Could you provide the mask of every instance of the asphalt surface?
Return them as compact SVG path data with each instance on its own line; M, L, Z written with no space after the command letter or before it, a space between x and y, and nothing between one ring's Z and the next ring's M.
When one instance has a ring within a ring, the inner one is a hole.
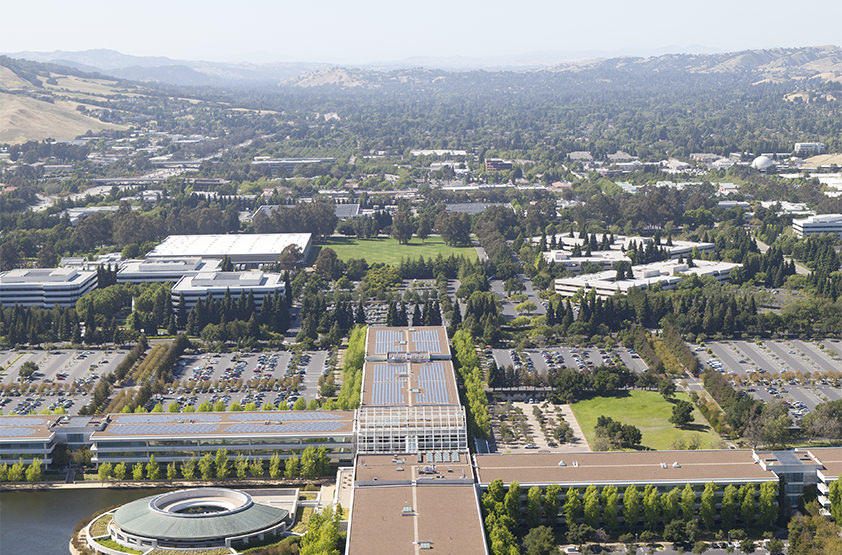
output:
M128 351L116 349L110 350L6 350L0 352L0 383L6 386L18 384L19 372L25 362L34 362L39 369L29 382L31 387L37 387L37 392L30 391L23 395L4 396L0 397L0 405L4 413L15 413L25 414L31 411L40 412L45 409L56 409L60 404L67 414L74 415L88 402L87 394L96 384L101 376L112 372L124 358Z
M733 376L739 376L747 384L741 388L754 397L765 402L779 400L789 404L791 417L796 421L813 410L818 404L835 400L842 400L842 359L839 342L834 340L807 341L799 340L764 340L759 343L752 341L733 341L711 342L705 346L712 351L713 357L705 351L694 347L703 367L710 367ZM782 378L783 372L795 377ZM824 377L828 374L836 374L838 377Z
M616 356L621 360L622 364L637 373L645 372L647 367L644 361L638 357L634 357L627 349L620 347L608 351L604 354L610 362L605 362L599 348L595 347L577 347L560 346L541 349L528 349L517 355L519 364L528 367L528 361L532 361L532 367L540 375L546 375L549 368L561 368L565 366L569 368L582 368L593 368L611 363ZM492 356L498 367L517 366L512 356L515 351L507 349L492 349Z

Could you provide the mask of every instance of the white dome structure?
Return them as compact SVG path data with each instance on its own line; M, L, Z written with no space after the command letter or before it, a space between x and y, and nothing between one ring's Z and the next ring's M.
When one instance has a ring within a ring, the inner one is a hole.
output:
M775 162L771 158L767 156L761 155L754 159L752 163L751 162L751 167L759 171L765 172L775 167Z

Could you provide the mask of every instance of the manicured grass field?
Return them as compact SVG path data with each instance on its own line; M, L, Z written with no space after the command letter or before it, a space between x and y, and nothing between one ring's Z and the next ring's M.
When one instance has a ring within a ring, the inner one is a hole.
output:
M693 413L694 421L685 429L679 429L669 422L672 412L672 403L667 402L658 392L634 390L627 395L614 397L598 397L574 403L571 407L589 443L593 447L595 438L594 429L598 417L604 415L612 418L624 424L632 424L642 431L642 446L660 451L672 449L675 440L682 439L687 442L694 436L698 436L701 448L706 449L719 444L720 438L716 432L711 429L707 422L696 408ZM687 393L677 392L676 399L690 401Z
M452 247L445 244L439 236L425 238L423 244L420 239L414 238L406 245L401 245L393 238L382 237L367 239L345 238L331 238L327 241L320 244L318 248L328 247L334 250L340 259L347 260L352 258L359 259L365 259L369 264L376 263L382 263L397 265L404 258L416 259L422 256L426 259L434 258L441 254L444 258L453 255L461 255L471 260L476 260L478 256L474 247Z

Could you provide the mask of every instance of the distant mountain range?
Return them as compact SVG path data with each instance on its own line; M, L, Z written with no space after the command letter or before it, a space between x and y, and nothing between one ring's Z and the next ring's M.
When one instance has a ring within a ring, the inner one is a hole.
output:
M143 57L126 55L112 50L101 50L9 53L10 57L52 63L138 82L154 82L171 85L225 87L278 85L309 87L325 85L345 87L378 86L385 81L425 82L456 72L462 73L480 69L502 71L578 72L590 70L652 72L727 73L751 74L759 80L768 79L772 80L817 77L827 81L842 81L842 48L835 46L781 48L724 53L668 54L646 57L600 57L598 52L559 53L549 52L509 56L496 61L465 58L419 58L360 67L342 67L320 63L268 63L262 64L175 60L164 57ZM553 60L573 60L557 64ZM694 47L698 51L705 51L704 47Z
M29 60L45 63L53 63L90 72L95 72L123 79L144 82L154 82L182 86L213 86L220 87L240 85L257 86L277 83L286 79L293 78L305 72L328 68L330 64L306 63L234 64L213 62L177 60L164 57L146 57L126 55L116 51L103 49L80 51L28 52L8 53L9 57Z

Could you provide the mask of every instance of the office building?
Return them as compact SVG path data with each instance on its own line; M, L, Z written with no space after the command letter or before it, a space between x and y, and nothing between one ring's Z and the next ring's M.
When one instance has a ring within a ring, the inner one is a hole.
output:
M465 410L460 404L446 330L442 327L394 328L368 327L366 341L366 361L363 368L360 408L358 412L357 449L359 453L382 453L440 451L466 452L468 447Z
M728 281L732 270L741 265L732 263L701 260L694 260L692 268L686 263L679 263L676 259L648 264L633 266L631 271L634 277L617 280L617 271L612 270L566 278L560 278L555 281L555 290L563 296L568 297L574 296L581 288L587 292L593 288L597 296L605 298L610 297L617 293L625 293L634 288L644 288L657 284L664 290L674 289L677 283L687 274L694 274L700 276L711 276L721 282Z
M52 463L52 454L57 444L55 427L59 420L59 416L1 416L0 421L0 464L6 464L11 465L22 460L24 464L31 464L35 458L39 458L46 467Z
M195 276L201 273L214 273L219 271L221 266L221 259L205 259L193 257L180 259L174 258L148 258L144 260L129 260L123 263L117 274L117 283L177 282L186 276Z
M66 307L73 306L80 297L97 287L97 271L85 271L72 268L47 268L45 269L16 269L0 273L0 304L10 306L18 305L51 308L57 305Z
M800 219L794 219L792 223L793 229L798 237L803 237L816 234L827 233L833 234L842 237L842 214L822 214Z
M219 448L227 449L232 460L242 453L245 457L267 460L276 452L283 458L300 453L307 447L326 447L331 459L351 461L354 454L354 411L259 411L261 412L110 414L104 426L91 434L92 463L147 462L152 454L159 463L182 462L193 457L200 458L206 453L215 454Z
M507 171L512 170L513 166L512 162L500 159L485 159L485 171Z
M283 295L285 291L285 284L281 275L276 273L267 273L257 270L238 272L200 272L194 275L187 275L183 277L172 287L171 291L173 306L178 306L183 295L186 309L191 309L201 299L205 299L209 296L215 299L221 299L228 295L236 299L243 294L253 296L255 305L258 311L262 307L263 301L268 295L275 294Z

